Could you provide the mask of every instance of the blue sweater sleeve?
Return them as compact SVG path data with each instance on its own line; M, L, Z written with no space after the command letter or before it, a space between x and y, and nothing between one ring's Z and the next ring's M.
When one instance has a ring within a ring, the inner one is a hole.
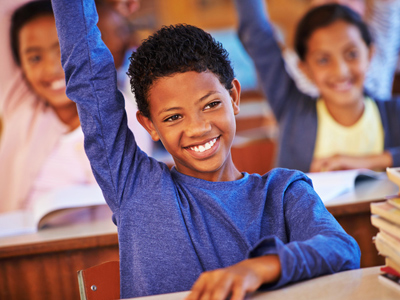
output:
M281 264L281 280L268 288L277 288L289 283L346 270L360 268L360 249L355 240L347 234L331 214L327 211L324 205L312 187L311 181L303 174L297 173L296 177L285 189L283 202L285 214L285 224L288 242L284 243L275 236L264 237L249 252L249 257L255 257L268 254L278 254Z
M262 88L278 121L284 113L286 109L290 109L292 103L300 101L304 98L304 94L300 92L295 83L286 70L280 47L275 39L272 26L268 18L264 1L258 0L235 0L239 22L238 34L243 45L255 64L261 83Z
M118 210L122 202L132 191L125 190L141 177L139 181L145 181L144 177L149 173L139 171L138 166L148 165L150 159L137 147L133 134L128 128L123 96L117 88L116 72L112 55L101 39L100 32L96 25L98 18L94 1L72 0L54 0L52 3L55 16L61 51L61 58L67 83L67 94L70 99L76 102L85 138L85 149L96 179L102 190L108 204L114 213ZM139 163L139 160L144 161L148 164Z

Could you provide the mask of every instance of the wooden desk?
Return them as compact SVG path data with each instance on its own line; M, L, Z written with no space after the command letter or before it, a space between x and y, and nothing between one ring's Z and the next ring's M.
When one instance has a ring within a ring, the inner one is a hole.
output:
M34 234L0 238L0 299L42 299L79 299L79 291L77 277L77 270L86 268L108 260L119 260L117 230L115 225L110 220L85 224L80 224L64 227L44 229Z
M330 201L325 204L327 208L337 220L349 235L355 238L361 249L361 267L379 266L384 264L384 257L379 255L373 242L373 238L379 230L371 225L370 216L370 203L384 200L385 196L398 194L398 187L387 179L381 180L368 180L357 184L355 189Z
M380 272L379 267L368 268L348 271L320 277L310 280L293 284L278 290L266 292L258 292L247 298L250 300L308 300L313 299L336 300L353 300L357 299L370 300L392 300L400 298L400 292L381 283L378 279ZM136 298L134 300L182 300L190 292L180 292L176 293Z

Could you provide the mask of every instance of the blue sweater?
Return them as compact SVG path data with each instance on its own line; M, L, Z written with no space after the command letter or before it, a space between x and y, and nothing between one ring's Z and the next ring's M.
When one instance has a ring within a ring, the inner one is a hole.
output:
M340 226L326 209L313 189L310 180L301 172L282 169L276 169L263 176L244 173L241 179L228 182L210 182L184 175L149 157L137 147L132 132L127 128L124 100L116 87L116 78L112 56L101 41L99 31L96 26L97 15L93 1L69 0L54 0L53 5L62 54L62 62L66 75L68 96L77 103L85 138L85 148L91 163L94 174L113 213L113 219L118 227L120 258L121 296L125 298L188 290L203 271L226 267L248 258L269 254L278 254L282 265L282 274L280 280L270 288L276 288L288 283L330 273L359 267L360 253L358 245Z
M295 169L308 172L313 158L318 124L315 99L301 92L297 87L294 81L286 71L280 48L275 40L272 27L267 17L263 0L236 0L237 10L239 18L239 36L244 46L254 62L261 82L261 86L273 111L279 125L280 134L279 139L279 150L276 166ZM384 149L390 152L393 158L393 166L400 166L400 99L394 99L390 101L381 101L375 100L379 109L385 135L384 140Z

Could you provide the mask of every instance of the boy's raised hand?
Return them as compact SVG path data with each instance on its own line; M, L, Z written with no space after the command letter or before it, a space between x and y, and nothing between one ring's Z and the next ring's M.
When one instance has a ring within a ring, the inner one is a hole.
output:
M262 284L275 282L279 279L281 271L280 261L278 255L268 255L255 258L247 259L227 268L219 269L202 273L193 286L191 292L185 300L225 300L229 295L231 300L241 300L245 298L246 294L257 290Z

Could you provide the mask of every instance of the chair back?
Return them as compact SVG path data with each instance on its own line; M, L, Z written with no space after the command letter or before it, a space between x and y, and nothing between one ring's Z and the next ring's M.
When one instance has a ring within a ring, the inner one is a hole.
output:
M82 270L78 271L78 280L81 300L107 300L120 299L120 282L119 265L119 261L108 261L92 267Z

